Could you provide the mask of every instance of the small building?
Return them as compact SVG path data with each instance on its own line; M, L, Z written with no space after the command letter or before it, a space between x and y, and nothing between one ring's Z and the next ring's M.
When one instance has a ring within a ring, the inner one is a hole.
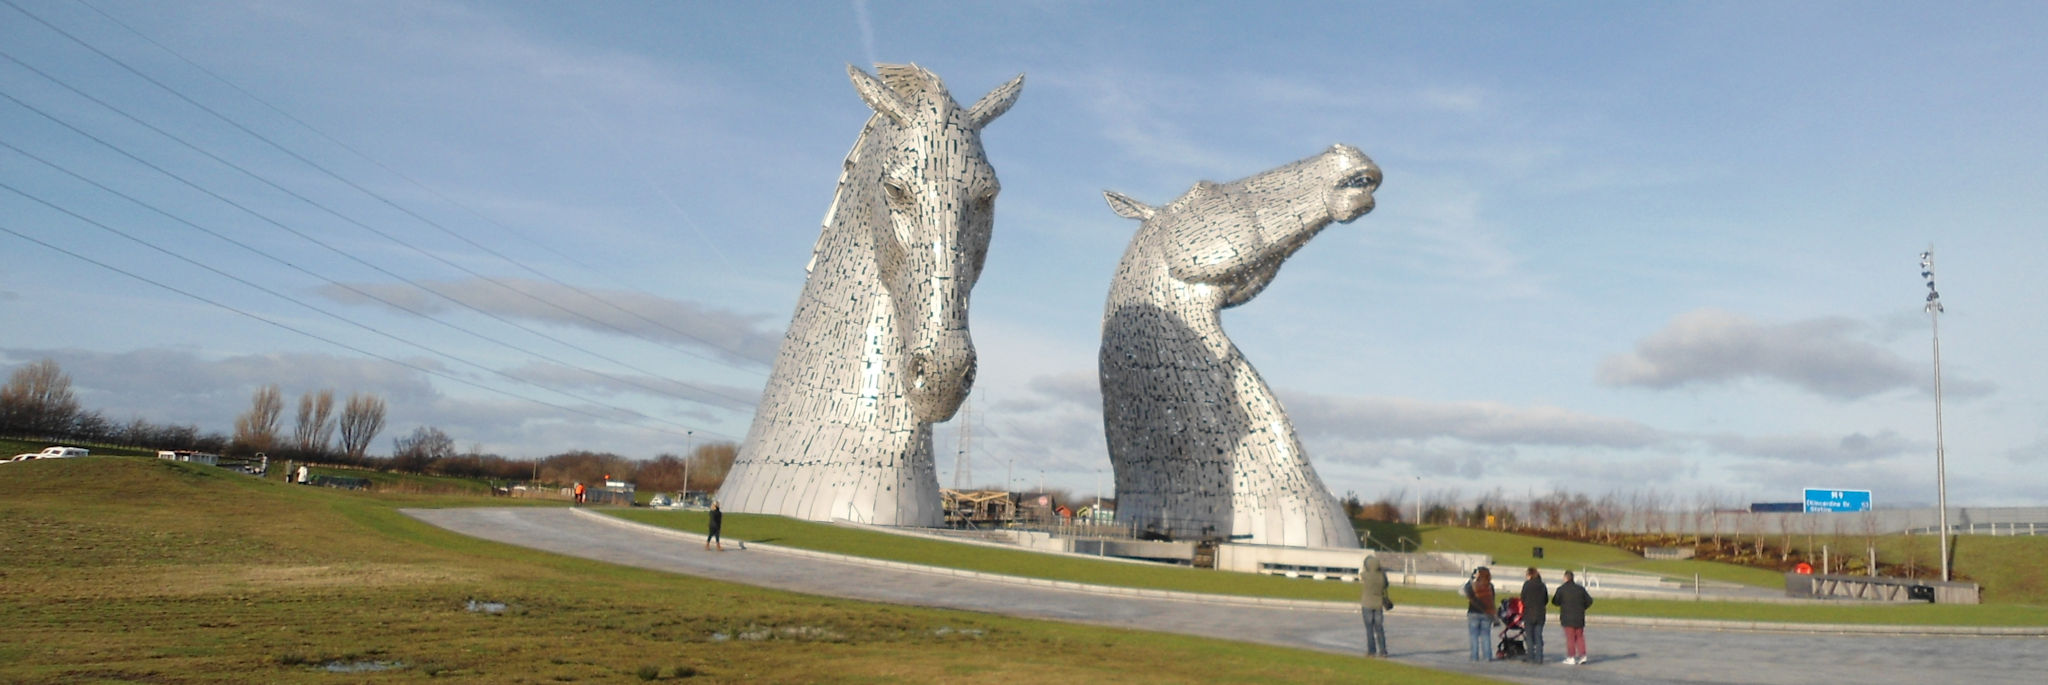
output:
M157 455L159 459L188 462L217 466L221 457L219 455L189 450L160 450Z
M1017 500L1018 517L1031 521L1046 522L1053 522L1059 518L1058 511L1061 505L1052 494L1041 492L1027 492L1021 494Z

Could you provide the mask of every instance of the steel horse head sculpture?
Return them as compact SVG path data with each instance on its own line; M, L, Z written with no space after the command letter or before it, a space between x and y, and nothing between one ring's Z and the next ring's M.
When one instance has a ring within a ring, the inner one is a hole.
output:
M980 145L980 130L1012 106L1023 84L1021 75L962 109L935 75L915 65L877 65L875 77L849 66L855 90L874 111L845 161L835 196L806 270L809 274L751 427L718 497L727 510L890 525L935 526L943 522L929 425L952 417L974 384L976 358L968 327L968 303L988 249L998 180Z
M1284 260L1332 222L1349 222L1372 210L1382 171L1356 148L1339 144L1320 154L1231 184L1202 183L1169 204L1154 208L1112 191L1105 194L1116 213L1143 222L1115 273L1106 307L1099 364L1106 436L1116 479L1117 521L1188 537L1212 535L1259 544L1355 548L1360 544L1346 516L1311 466L1279 401L1222 330L1219 310L1248 302L1272 281Z

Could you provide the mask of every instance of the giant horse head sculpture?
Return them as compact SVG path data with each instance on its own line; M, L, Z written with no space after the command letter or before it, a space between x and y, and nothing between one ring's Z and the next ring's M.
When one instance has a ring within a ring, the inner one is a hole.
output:
M949 420L970 391L975 376L976 356L968 328L968 298L984 263L990 238L994 201L1000 187L980 143L979 130L1011 107L1020 91L1022 75L993 90L969 108L959 107L936 76L915 65L879 69L880 79L850 66L849 74L860 95L878 115L866 134L877 137L867 154L882 153L873 161L865 159L852 172L876 174L875 178L849 179L848 188L867 190L851 200L867 210L878 277L894 305L906 361L902 381L914 415L923 423Z
M1099 365L1107 444L1116 474L1119 524L1157 527L1178 533L1206 531L1260 544L1355 548L1358 543L1345 516L1310 464L1279 401L1223 331L1219 310L1248 302L1272 281L1283 262L1331 223L1353 221L1374 208L1374 193L1381 181L1381 170L1356 148L1338 144L1317 155L1227 184L1202 182L1174 201L1155 208L1114 192L1105 195L1117 214L1143 222L1114 275L1105 311Z

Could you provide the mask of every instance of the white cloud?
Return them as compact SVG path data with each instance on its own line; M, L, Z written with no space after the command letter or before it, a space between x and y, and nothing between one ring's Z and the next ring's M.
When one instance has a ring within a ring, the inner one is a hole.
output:
M1700 437L1704 443L1722 452L1788 463L1827 465L1847 465L1882 460L1906 454L1921 446L1889 429L1869 435L1859 432L1836 438L1806 435L1745 436L1725 434Z
M1284 403L1304 439L1325 437L1365 440L1450 438L1477 444L1571 446L1634 449L1660 444L1669 438L1664 432L1633 420L1589 415L1555 407L1516 407L1495 402L1435 402L1405 398L1339 396L1304 393L1284 393Z
M730 363L738 363L757 369L773 361L781 340L781 331L764 327L766 316L741 314L689 301L659 297L639 292L570 288L556 283L503 277L494 282L474 278L455 281L421 281L422 285L446 296L447 300L404 284L358 284L321 286L317 293L344 304L389 306L350 290L365 292L414 311L435 314L451 311L450 299L484 312L501 316L580 328L603 334L625 335L665 344L693 347Z
M2029 444L2009 449L2005 455L2007 459L2015 463L2026 464L2048 463L2048 437L2044 437Z
M1866 327L1844 317L1818 318L1783 324L1766 324L1738 314L1716 309L1700 309L1677 316L1668 326L1636 343L1634 352L1612 356L1603 361L1597 376L1601 384L1669 389L1694 384L1720 384L1751 378L1777 380L1829 398L1850 400L1895 389L1915 387L1919 374L1899 356L1861 339Z

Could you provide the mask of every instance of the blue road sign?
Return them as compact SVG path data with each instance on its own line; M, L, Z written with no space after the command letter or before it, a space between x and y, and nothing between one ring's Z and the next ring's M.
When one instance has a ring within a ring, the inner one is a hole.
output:
M1804 492L1804 511L1809 512L1854 512L1869 511L1871 507L1871 490L1851 490L1816 488L1807 488Z

